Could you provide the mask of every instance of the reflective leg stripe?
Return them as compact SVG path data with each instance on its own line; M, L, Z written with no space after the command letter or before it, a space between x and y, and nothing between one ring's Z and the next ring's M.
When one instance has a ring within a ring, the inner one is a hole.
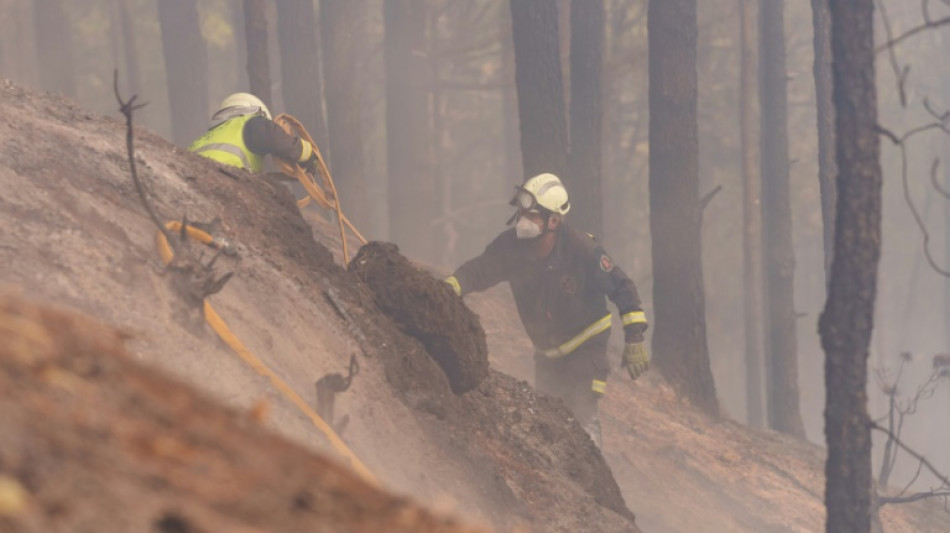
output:
M251 165L243 151L238 147L230 144L222 143L211 143L200 147L193 151L197 153L213 150L220 151L239 157L245 170L251 170Z
M589 326L579 334L566 342L555 348L541 351L545 356L552 358L557 358L565 356L569 354L590 338L610 328L611 324L611 315L607 314L606 316Z
M624 326L637 323L641 323L646 324L647 322L646 316L644 311L634 311L622 315L621 319Z
M457 279L453 276L449 276L442 281L447 282L452 288L456 294L456 295L461 296L461 288L459 283Z
M597 380L593 380L591 389L594 392L601 395L604 395L606 391L606 382Z

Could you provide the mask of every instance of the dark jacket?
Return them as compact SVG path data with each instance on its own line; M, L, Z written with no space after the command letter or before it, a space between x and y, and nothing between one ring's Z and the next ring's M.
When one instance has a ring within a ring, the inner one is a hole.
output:
M555 245L549 257L539 259L533 256L530 246L517 238L513 228L505 231L486 247L483 253L460 266L454 274L462 295L485 290L505 280L510 283L519 314L528 335L537 348L542 351L555 349L575 339L596 324L605 325L597 333L609 327L609 318L605 296L616 305L625 324L625 334L628 342L640 342L647 325L637 290L632 280L611 259L593 237L561 223Z
M275 122L262 116L255 116L246 123L243 130L243 139L249 150L259 154L272 154L288 161L299 161L304 154L303 141L298 137L287 133Z

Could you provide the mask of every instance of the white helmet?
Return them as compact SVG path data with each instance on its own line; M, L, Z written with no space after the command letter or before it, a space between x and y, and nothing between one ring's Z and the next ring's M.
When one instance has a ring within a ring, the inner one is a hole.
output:
M549 173L542 173L529 179L521 186L516 188L517 192L510 203L523 211L539 211L539 208L558 215L565 215L570 209L570 205L567 192L561 181L556 175Z
M229 110L235 111L234 116L261 113L268 119L272 118L268 109L264 103L257 97L251 94L242 92L232 94L226 97L222 102L215 114L216 117L224 111Z

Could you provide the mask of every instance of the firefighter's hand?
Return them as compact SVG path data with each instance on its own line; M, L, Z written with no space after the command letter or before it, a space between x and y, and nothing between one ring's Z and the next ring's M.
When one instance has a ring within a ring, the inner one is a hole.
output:
M302 163L301 162L301 167L311 175L316 177L317 169L317 158L315 152L309 159Z
M625 344L623 355L622 366L626 368L631 378L635 380L644 372L649 368L649 357L644 342Z

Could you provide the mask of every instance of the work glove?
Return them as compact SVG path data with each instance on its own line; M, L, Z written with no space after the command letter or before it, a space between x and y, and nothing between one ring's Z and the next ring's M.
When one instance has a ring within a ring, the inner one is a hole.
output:
M636 379L649 368L649 357L644 342L630 342L625 344L622 361L622 367L626 368L632 380Z

